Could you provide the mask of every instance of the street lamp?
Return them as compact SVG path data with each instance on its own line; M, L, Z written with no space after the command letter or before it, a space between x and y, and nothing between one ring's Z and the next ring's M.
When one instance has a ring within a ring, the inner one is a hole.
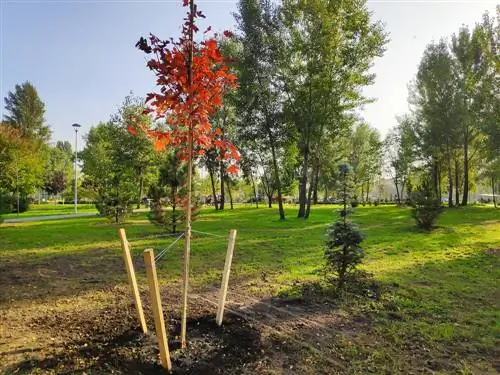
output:
M74 122L74 124L71 124L75 131L75 149L74 170L74 181L75 179L74 186L74 213L77 214L77 202L78 204L77 198L78 200L77 193L77 139L78 129L82 126Z

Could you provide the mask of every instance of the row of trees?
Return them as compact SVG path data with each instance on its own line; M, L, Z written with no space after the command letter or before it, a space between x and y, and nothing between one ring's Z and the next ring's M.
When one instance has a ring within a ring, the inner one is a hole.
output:
M465 25L448 40L444 39L428 45L420 62L415 80L410 87L409 103L412 111L398 119L398 125L391 130L386 140L386 148L390 170L400 198L413 187L411 183L417 174L429 174L434 195L439 201L446 190L448 206L467 205L469 193L477 180L487 180L490 184L494 198L500 179L500 7L497 7L496 19L487 14L471 29Z
M352 166L353 200L367 201L385 165L394 182L399 202L406 198L429 170L434 195L440 199L446 185L450 204L467 204L468 192L478 178L487 179L494 190L498 184L500 132L499 91L498 22L487 15L471 30L464 27L448 41L433 43L426 49L410 92L411 112L398 118L398 124L383 141L377 131L362 121L357 112L371 100L361 94L363 87L373 82L374 77L369 71L373 59L383 53L387 37L380 24L371 21L364 2L349 0L338 2L287 0L278 4L265 0L240 0L236 17L238 32L234 35L226 33L220 39L223 54L230 59L230 67L238 79L238 87L229 90L219 111L212 116L211 123L219 130L215 133L214 148L208 150L199 158L196 184L200 201L208 194L216 209L224 209L238 190L258 205L262 195L270 206L277 201L280 219L284 219L283 201L298 196L298 217L308 218L313 204L332 196L339 178L338 163L347 163ZM159 222L175 223L183 213L166 216L184 195L185 166L175 158L178 150L171 145L158 153L147 136L130 134L129 129L139 123L148 129L161 129L169 126L144 114L144 101L130 94L115 115L91 129L86 138L86 146L79 156L82 161L81 195L98 202L100 211L117 219L145 196L153 198L156 211L153 216ZM71 191L73 154L68 141L49 145L50 131L44 121L44 105L33 86L27 83L16 87L6 98L6 115L0 127L0 196L11 208L38 188L52 195ZM239 176L229 175L224 151L216 146L227 141L234 143L241 153Z
M286 0L279 4L266 0L240 0L236 17L239 33L227 42L235 60L233 67L238 77L239 87L234 94L234 100L224 104L234 108L234 125L237 145L242 152L245 174L250 177L261 174L270 197L276 192L280 219L284 219L283 196L298 180L299 202L298 217L308 218L312 203L317 202L320 187L328 190L337 171L338 161L347 160L354 166L358 187L364 191L380 168L380 136L356 117L356 110L369 101L360 94L363 87L372 83L374 78L369 69L374 58L382 55L387 38L380 23L372 22L364 1L322 1ZM354 152L354 147L360 147L364 152Z

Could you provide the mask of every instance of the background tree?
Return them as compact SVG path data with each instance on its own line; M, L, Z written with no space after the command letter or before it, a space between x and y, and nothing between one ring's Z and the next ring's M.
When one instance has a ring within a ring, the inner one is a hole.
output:
M278 8L269 0L240 0L238 4L238 12L235 16L240 34L238 38L241 44L241 54L236 65L239 86L238 93L238 112L239 117L238 130L241 146L245 149L245 142L259 142L259 147L253 151L270 155L272 176L267 177L271 185L276 187L280 220L285 220L285 215L283 205L279 163L280 153L288 140L287 128L283 124L282 91L277 77L278 71L278 66L280 31L282 26L278 16ZM266 158L265 154L258 157Z
M42 185L44 158L44 154L40 152L40 145L37 141L24 137L19 129L3 122L0 126L0 195L2 195L3 211L9 211L16 210L18 213L24 211L28 208L28 195L33 192L38 187Z
M454 62L448 48L447 42L443 39L438 43L427 46L418 71L412 98L417 118L415 132L418 136L419 148L424 161L432 166L432 179L436 197L440 200L440 171L447 170L448 182L448 204L453 207L453 185L455 179L453 175L453 163L463 135L458 125L463 111L458 83L460 78L456 75Z
M68 184L72 177L72 165L74 156L72 152L71 144L67 142L58 141L55 147L50 147L48 151L48 159L45 168L43 188L49 195L57 195L63 192L67 188Z
M128 148L127 154L129 162L134 170L136 175L137 191L137 200L136 207L139 208L141 201L145 194L145 186L148 186L155 176L155 164L156 157L153 145L150 139L144 134L136 137L129 133L127 138ZM121 106L116 114L111 117L111 122L116 126L126 130L139 122L146 128L150 128L153 126L151 117L144 113L145 109L144 99L131 94L126 96Z
M372 22L364 1L327 2L323 1L286 0L283 4L283 16L286 27L285 50L282 64L285 90L287 94L287 104L297 132L301 163L300 174L298 217L309 217L310 203L319 173L320 146L323 142L334 141L336 137L343 136L349 123L342 119L367 100L361 95L361 88L372 83L375 76L368 71L374 58L382 55L387 40L381 24Z
M176 233L178 225L183 221L183 215L181 203L181 197L185 196L186 191L183 187L185 183L187 169L185 164L181 163L178 159L175 150L170 152L163 152L158 155L159 163L158 183L150 185L149 195L152 199L150 218L155 223L163 226L172 233Z
M137 175L133 158L134 154L131 150L130 143L138 138L130 135L126 129L111 122L99 124L91 128L86 138L86 146L81 152L80 156L83 161L83 166L82 170L86 187L93 189L97 197L96 207L102 215L107 216L118 222L122 220L131 212L133 202L137 202L138 194L136 187Z
M381 165L381 146L380 135L377 130L370 128L366 123L359 123L356 127L350 137L350 154L348 158L349 164L352 169L352 178L354 186L354 200L359 200L358 193L362 194L360 200L368 200L368 196L371 183L375 177L380 173Z
M385 160L392 180L396 189L397 199L397 203L401 204L404 194L404 190L408 185L409 177L415 160L414 145L414 141L412 120L409 116L397 117L398 125L389 131L384 142L384 146ZM407 194L411 193L407 190Z
M49 127L45 125L44 112L45 114L45 106L40 98L36 89L30 82L26 82L15 86L14 91L9 91L5 100L5 110L4 121L9 125L19 130L21 136L46 142L50 139L50 131Z

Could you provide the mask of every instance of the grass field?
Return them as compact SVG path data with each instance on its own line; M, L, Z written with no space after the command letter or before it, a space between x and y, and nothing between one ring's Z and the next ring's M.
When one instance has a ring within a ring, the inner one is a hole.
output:
M279 296L286 300L298 299L308 318L328 326L334 336L328 339L332 346L318 344L319 351L309 352L287 340L279 350L263 346L262 353L271 349L270 360L261 373L255 358L247 361L248 373L293 374L341 373L346 374L494 374L500 371L499 355L500 319L500 211L489 207L472 207L446 210L439 220L439 227L430 234L415 230L408 208L388 207L360 207L352 217L367 236L363 244L367 254L362 268L374 275L362 291L335 298L318 290L319 271L322 263L322 244L325 226L336 218L333 206L317 206L308 221L295 219L296 208L287 207L288 221L280 222L274 209L241 208L220 212L204 209L193 226L194 230L217 234L223 237L194 233L191 265L192 289L200 293L218 285L224 261L227 233L232 228L239 229L231 277L232 301L238 301L238 292L261 299ZM32 322L45 321L47 315L67 316L76 321L82 310L101 309L118 302L114 296L117 291L128 291L115 225L94 217L0 225L0 310L2 314L0 352L7 354L0 364L0 370L23 373L58 373L61 368L39 365L53 352L32 350L48 341L58 349L67 348L64 333L55 334ZM145 214L136 214L124 225L138 269L139 284L146 285L140 256L145 248L163 249L173 240L167 237L153 237L161 232L145 219ZM182 240L158 263L158 273L166 294L177 285L182 273ZM294 334L303 337L320 334L310 327L294 328ZM272 331L266 336L261 332L261 341L276 342ZM338 369L327 362L328 358L338 364ZM313 307L326 305L316 312ZM291 323L276 321L275 325ZM234 374L245 372L233 370Z

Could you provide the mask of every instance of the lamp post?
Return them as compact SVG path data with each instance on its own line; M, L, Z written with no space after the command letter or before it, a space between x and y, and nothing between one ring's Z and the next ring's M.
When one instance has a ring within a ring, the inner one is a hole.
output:
M77 139L78 129L82 126L74 122L74 124L71 124L75 131L75 149L74 170L74 181L75 179L74 186L74 213L77 214L77 206L78 202L77 189Z

